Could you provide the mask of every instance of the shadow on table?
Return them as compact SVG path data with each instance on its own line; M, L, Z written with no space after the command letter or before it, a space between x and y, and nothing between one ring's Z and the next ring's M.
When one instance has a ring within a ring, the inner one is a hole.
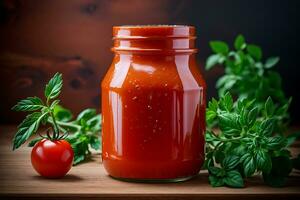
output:
M191 179L186 181L181 182L169 183L151 183L129 182L133 184L139 184L156 185L160 185L160 187L170 187L170 185L173 185L177 187L197 187L206 186L206 188L209 184L209 180L208 178L209 174L206 170L205 171L201 171L198 175ZM272 187L265 184L263 180L262 176L258 175L245 179L245 188L250 188L259 186L260 187L264 188L264 187L268 188L272 188ZM299 174L300 172L295 170L291 174L287 179L285 186L281 188L299 186L299 182L300 178ZM116 180L119 181L121 180Z
M65 182L72 182L84 180L79 176L71 174L67 174L67 175L61 178L46 178L38 175L34 175L33 178L33 179L43 181L47 181L47 183L50 179L50 181Z

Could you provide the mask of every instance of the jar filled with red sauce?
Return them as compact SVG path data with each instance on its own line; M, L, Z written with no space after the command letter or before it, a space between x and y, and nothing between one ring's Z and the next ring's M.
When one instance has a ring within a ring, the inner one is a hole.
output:
M111 65L102 83L102 154L103 164L109 175L117 179L133 181L155 181L162 182L183 181L197 175L204 161L205 106L206 85L197 65L195 55L197 51L195 47L195 28L190 26L179 26L160 25L156 26L119 26L113 27L113 36L114 46L112 50L115 55Z

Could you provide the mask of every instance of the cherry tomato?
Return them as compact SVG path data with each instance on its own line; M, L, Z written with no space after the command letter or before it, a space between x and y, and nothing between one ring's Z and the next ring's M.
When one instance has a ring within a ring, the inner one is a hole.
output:
M74 155L73 150L71 146L67 141L63 140L56 140L52 141L47 139L43 139L34 146L31 153L31 163L34 168L41 176L49 178L59 178L64 176L69 171L72 166Z

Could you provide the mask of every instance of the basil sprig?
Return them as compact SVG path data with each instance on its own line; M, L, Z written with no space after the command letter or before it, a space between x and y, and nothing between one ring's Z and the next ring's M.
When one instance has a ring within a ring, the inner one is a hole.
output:
M40 136L33 139L29 142L29 146L33 146L36 143L44 138L55 140L65 139L71 144L74 151L74 165L75 165L85 160L91 153L90 149L99 150L101 145L100 139L101 125L101 115L97 114L95 109L84 109L74 120L71 111L59 105L60 100L57 99L61 91L63 85L62 74L56 73L50 80L46 86L44 91L45 97L45 102L38 97L29 97L18 102L11 110L18 111L31 112L20 124L13 140L13 150L17 149L29 139L33 135L37 133L41 125L50 125L52 132L48 128L45 136L41 134Z

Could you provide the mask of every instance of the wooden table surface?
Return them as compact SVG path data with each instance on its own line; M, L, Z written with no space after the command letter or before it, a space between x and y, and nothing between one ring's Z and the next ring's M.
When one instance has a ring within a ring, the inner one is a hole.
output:
M254 177L246 181L246 187L242 189L235 189L223 187L219 188L212 188L208 183L208 176L206 171L201 172L198 177L189 181L180 183L150 184L122 182L109 177L105 171L101 163L100 155L94 155L91 161L84 163L72 168L66 177L62 179L45 179L39 176L33 169L30 162L30 148L25 146L12 153L11 140L16 129L15 126L0 126L0 198L11 199L108 199L119 199L125 197L124 199L215 199L250 199L254 198L273 199L284 199L300 197L300 171L294 171L289 178L287 186L283 188L272 188L264 185L260 177ZM295 146L294 152L299 153L299 149Z

